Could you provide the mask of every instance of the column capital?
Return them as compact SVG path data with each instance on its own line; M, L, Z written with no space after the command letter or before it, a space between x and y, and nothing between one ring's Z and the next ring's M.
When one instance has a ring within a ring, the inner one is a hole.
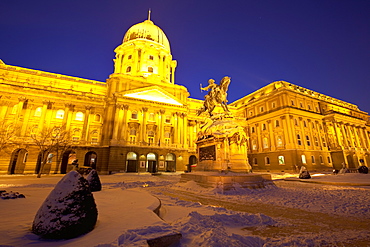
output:
M89 111L94 107L90 105L86 105L85 108L88 112Z
M148 107L142 107L143 112L147 112L148 111Z
M130 105L126 104L121 105L124 107L122 108L126 110L130 107L128 106Z
M19 96L21 97L18 97L19 102L24 102L28 99L27 98L23 96Z
M159 110L160 114L162 114L163 115L166 111L163 109L161 109Z

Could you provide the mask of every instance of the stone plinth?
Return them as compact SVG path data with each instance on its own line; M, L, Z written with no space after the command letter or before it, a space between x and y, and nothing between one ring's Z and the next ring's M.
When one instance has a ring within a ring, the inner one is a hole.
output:
M214 188L218 187L223 189L225 191L231 190L236 188L235 184L237 184L237 187L245 188L253 189L262 188L269 184L273 184L270 174L255 174L251 173L247 174L228 172L230 173L210 172L195 172L193 173L187 173L181 174L181 178L180 182L195 181L199 185L206 188Z

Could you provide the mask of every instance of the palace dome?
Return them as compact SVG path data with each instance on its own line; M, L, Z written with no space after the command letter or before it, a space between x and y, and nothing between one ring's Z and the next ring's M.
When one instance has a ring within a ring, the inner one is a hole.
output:
M127 31L124 37L123 42L126 42L138 39L144 39L156 42L163 46L165 46L163 47L169 51L170 51L170 45L168 40L164 32L150 20L145 20L145 21L134 25Z

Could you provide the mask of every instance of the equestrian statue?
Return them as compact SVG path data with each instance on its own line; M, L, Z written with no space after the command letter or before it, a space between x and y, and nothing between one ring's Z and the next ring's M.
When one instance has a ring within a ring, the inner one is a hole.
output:
M231 81L231 77L225 76L221 80L219 85L215 83L215 79L209 79L208 81L209 85L208 86L203 88L201 86L201 91L204 90L209 92L206 96L205 94L205 99L202 107L198 110L197 114L198 116L204 112L207 112L211 118L213 115L213 111L216 106L221 105L221 106L226 113L230 112L227 106L227 93L228 87Z

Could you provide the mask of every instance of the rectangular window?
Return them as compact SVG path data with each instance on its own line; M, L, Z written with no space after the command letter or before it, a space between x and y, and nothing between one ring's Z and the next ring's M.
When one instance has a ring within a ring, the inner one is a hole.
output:
M309 136L306 136L307 145L310 146L310 140Z

